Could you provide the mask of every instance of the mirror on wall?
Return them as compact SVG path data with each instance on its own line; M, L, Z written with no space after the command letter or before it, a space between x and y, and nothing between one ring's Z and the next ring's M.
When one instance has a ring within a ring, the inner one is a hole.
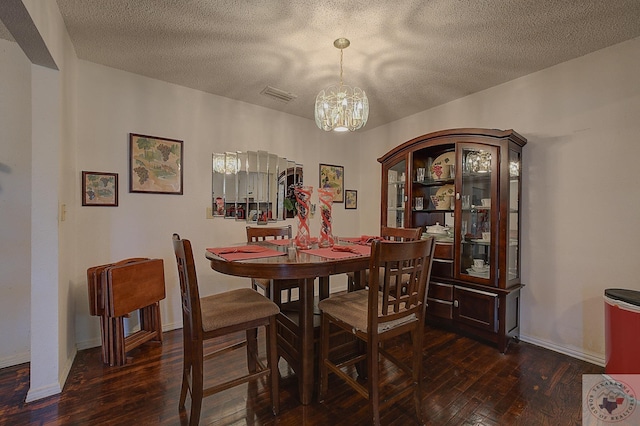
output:
M291 187L296 184L303 183L303 166L292 160L265 151L234 152L216 153L212 154L212 208L214 217L222 217L261 224L293 217L293 212L287 210L285 200L292 197Z

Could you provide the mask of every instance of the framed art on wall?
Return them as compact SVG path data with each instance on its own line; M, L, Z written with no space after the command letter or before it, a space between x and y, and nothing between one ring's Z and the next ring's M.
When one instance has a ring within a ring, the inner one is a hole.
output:
M102 172L82 171L82 206L118 206L118 174L114 173Z
M131 133L129 140L129 192L183 195L183 141Z
M319 164L319 187L321 188L334 190L334 196L333 203L340 203L344 202L344 167L342 166L329 165L325 164Z
M345 190L345 209L357 209L357 191L355 190Z

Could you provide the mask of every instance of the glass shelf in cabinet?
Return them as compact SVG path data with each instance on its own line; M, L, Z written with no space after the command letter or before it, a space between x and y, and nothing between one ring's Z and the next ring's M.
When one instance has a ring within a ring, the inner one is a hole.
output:
M480 245L487 246L491 244L491 243L490 239L489 241L479 239L475 239L471 238L472 239L464 239L460 242L463 244L476 245Z
M450 209L442 209L426 208L428 209L416 210L417 211L421 212L434 213L452 213L456 210Z
M436 180L430 179L426 179L422 181L414 181L415 184L419 184L425 186L443 186L446 184L452 184L456 181L452 178L448 178L446 179Z

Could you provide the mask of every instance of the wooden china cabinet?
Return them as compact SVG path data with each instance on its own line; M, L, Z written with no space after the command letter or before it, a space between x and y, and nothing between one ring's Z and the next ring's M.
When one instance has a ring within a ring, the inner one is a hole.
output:
M428 293L427 320L430 324L443 325L494 343L504 353L511 338L519 339L520 290L522 286L520 272L520 235L521 155L527 140L512 130L464 128L439 131L414 138L400 145L378 159L382 166L382 180L381 225L395 227L421 227L436 238L436 247Z

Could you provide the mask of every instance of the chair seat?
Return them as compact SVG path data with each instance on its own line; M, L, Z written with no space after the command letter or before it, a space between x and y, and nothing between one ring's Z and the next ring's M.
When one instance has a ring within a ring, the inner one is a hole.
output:
M202 315L202 325L204 333L222 328L256 320L278 314L279 310L278 306L255 291L251 289L239 289L204 297L200 299Z
M332 296L319 302L318 306L322 311L343 322L349 324L358 330L366 333L368 328L367 320L368 300L368 290L365 289ZM400 319L379 324L378 329L378 333L390 330L399 325L413 321L417 318L414 314ZM382 293L378 293L378 310L379 316L382 312Z

